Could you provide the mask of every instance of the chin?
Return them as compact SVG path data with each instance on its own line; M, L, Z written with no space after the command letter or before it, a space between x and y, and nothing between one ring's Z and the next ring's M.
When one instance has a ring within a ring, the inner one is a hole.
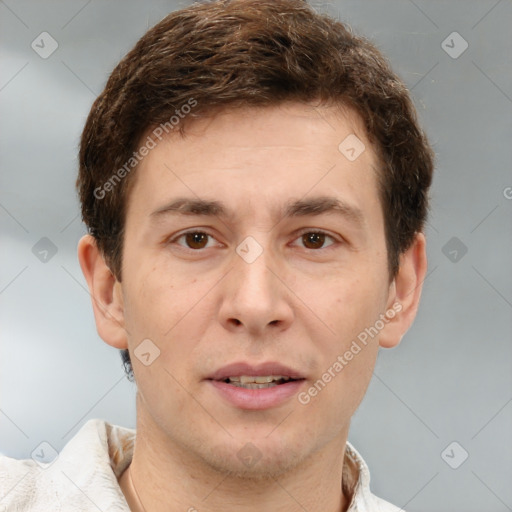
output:
M225 476L247 480L260 481L272 481L286 473L291 471L307 458L304 452L305 447L294 449L290 447L286 447L278 441L270 446L268 440L255 440L253 444L250 440L244 443L234 443L236 447L225 445L215 447L202 456L204 463L217 472Z

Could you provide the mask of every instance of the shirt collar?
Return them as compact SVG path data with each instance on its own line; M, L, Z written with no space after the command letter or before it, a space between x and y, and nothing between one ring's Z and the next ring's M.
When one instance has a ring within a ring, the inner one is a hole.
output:
M114 510L122 510L120 503L124 503L125 511L129 510L118 482L119 478L132 461L136 430L112 424L103 420L90 419L80 430L61 452L59 466L68 466L69 478L79 478L81 471L86 470L83 465L76 465L77 458L88 460L87 466L91 467L96 466L94 473L102 476L100 485L110 488L111 493L107 509L115 505ZM368 503L371 496L369 486L370 480L369 469L362 457L348 441L346 446L342 472L342 482L343 490L347 496L352 498L347 512L363 512L368 510L364 504ZM83 457L77 457L77 451L83 452ZM71 472L71 462L75 469Z

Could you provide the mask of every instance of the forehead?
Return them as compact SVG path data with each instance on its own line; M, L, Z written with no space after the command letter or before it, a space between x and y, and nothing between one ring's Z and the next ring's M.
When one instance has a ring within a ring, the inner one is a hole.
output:
M222 112L212 117L192 121L187 126L184 138L177 131L158 140L154 135L154 129L148 131L143 138L152 137L158 143L140 163L133 178L128 209L146 215L178 198L219 200L231 207L229 212L260 211L264 203L269 211L282 211L292 198L299 199L309 194L339 197L347 205L379 200L376 176L378 164L375 153L366 137L361 119L350 108L320 107L297 103L289 103L274 107L234 109Z

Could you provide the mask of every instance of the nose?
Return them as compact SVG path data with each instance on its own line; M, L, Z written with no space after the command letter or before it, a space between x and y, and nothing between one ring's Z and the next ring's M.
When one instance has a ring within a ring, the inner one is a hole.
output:
M269 248L265 248L261 245L262 252L254 261L250 258L245 257L243 250L233 255L234 266L223 280L222 296L222 302L219 312L221 322L226 329L234 332L243 331L256 337L267 334L274 334L289 327L293 320L293 310L290 301L293 294L287 286L283 266L279 265ZM255 250L253 245L251 251Z

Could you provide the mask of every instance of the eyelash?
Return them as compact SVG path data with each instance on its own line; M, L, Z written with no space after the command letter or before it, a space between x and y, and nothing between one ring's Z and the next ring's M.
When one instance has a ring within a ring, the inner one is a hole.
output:
M316 249L303 248L310 251L318 251L324 249L324 250L340 242L334 236L323 230L317 229L306 228L299 232L294 240L296 240L306 234L311 234L309 233L324 235L329 238L333 241L330 245ZM216 238L206 231L195 229L187 231L183 232L175 237L171 239L169 239L167 243L174 243L183 237L189 234L204 234L212 238ZM193 249L189 247L182 246L179 244L182 248L195 252L199 252L207 248L197 249Z

